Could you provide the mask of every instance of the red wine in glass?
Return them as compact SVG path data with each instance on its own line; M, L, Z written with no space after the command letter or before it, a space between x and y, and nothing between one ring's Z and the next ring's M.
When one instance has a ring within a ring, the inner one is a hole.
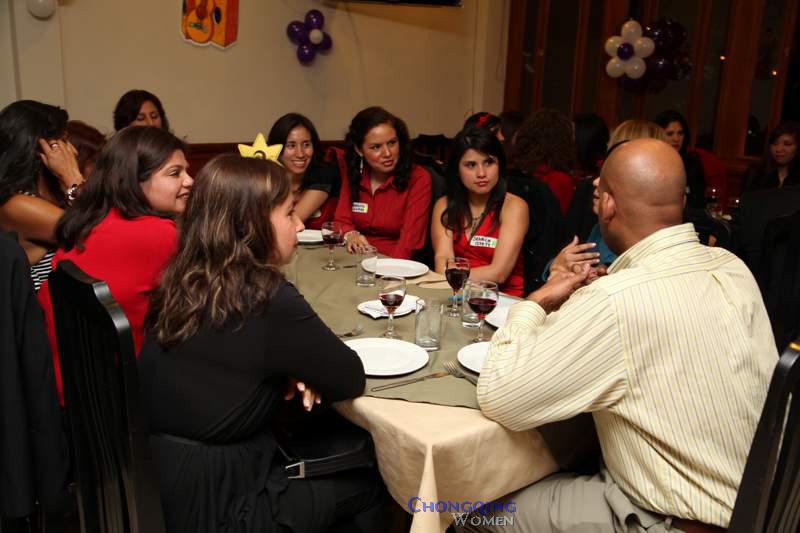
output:
M445 274L447 280L449 284L454 292L458 292L461 288L468 277L470 272L468 268L466 269L454 267L446 269Z
M458 308L458 294L465 282L469 278L470 272L470 263L468 259L459 257L449 258L446 261L445 276L453 291L453 303L448 313L448 316L457 317L460 315Z
M468 304L473 311L482 319L494 309L498 302L495 299L478 297L473 297L468 299Z
M394 312L402 303L404 299L404 294L390 293L388 294L381 294L379 298L381 302L390 314Z
M322 240L329 250L328 261L322 268L327 271L334 271L338 269L334 260L334 248L343 242L343 231L340 223L336 222L324 222L321 227Z

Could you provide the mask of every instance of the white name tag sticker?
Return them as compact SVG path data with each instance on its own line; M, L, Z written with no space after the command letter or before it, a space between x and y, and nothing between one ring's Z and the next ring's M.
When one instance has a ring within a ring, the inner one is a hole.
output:
M351 205L351 209L353 213L367 213L368 211L368 204L359 202L353 202Z
M490 248L495 249L497 246L497 238L490 237L484 236L473 236L470 242L470 246L477 247L486 248Z

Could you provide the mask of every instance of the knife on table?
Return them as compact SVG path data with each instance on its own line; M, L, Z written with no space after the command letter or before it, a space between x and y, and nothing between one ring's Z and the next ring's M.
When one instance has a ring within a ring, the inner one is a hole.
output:
M376 392L385 390L414 383L423 381L429 379L445 377L449 375L449 373L445 371L442 371L429 374L415 378L408 379L396 382L389 384L377 386L370 389L371 392Z

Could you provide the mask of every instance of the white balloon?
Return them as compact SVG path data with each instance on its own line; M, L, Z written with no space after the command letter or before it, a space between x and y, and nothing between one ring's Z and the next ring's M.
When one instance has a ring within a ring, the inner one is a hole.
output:
M56 7L56 0L26 0L26 5L27 9L32 16L39 19L48 19L54 14Z
M633 43L635 52L634 52L637 57L645 58L650 56L654 52L655 46L653 40L647 37L641 37L637 39Z
M309 40L312 44L319 45L323 41L324 35L323 31L319 29L314 29L309 32Z
M607 54L612 57L616 57L618 47L623 41L620 36L612 36L606 41L604 49Z
M621 76L625 73L625 66L623 62L618 58L614 57L608 61L606 67L606 71L609 76L613 78L617 78Z
M641 78L644 74L646 70L646 65L643 59L635 56L625 62L624 67L625 74L632 79L637 79Z
M633 20L629 20L623 24L621 34L623 41L628 42L633 42L637 39L642 36L642 30L641 26L637 21Z

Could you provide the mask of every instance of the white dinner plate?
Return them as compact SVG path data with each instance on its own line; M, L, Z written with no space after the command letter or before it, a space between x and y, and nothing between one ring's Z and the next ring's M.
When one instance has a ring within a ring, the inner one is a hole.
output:
M359 311L373 318L388 318L388 313L382 303L377 299L374 300L366 301L359 304L357 308ZM407 315L415 311L416 309L416 305L417 297L412 295L406 294L402 304L395 310L394 315L395 318Z
M366 376L382 377L395 376L410 373L420 369L427 365L429 360L429 355L424 349L412 343L400 340L380 338L364 338L344 342L357 353L363 364Z
M466 368L476 373L480 374L482 368L488 354L489 342L480 342L467 345L460 350L457 355L457 359L460 364Z
M414 261L402 259L380 258L377 262L377 275L382 276L394 276L406 278L411 278L420 276L426 274L429 270L428 266L422 263ZM372 270L366 266L366 262L370 259L365 259L362 263L364 270L371 272Z
M507 296L501 295L497 305L494 310L485 317L485 321L496 328L499 328L503 326L507 318L508 313L512 305L521 301L521 300Z
M304 244L308 244L321 243L323 242L321 230L305 229L298 233L298 242Z

